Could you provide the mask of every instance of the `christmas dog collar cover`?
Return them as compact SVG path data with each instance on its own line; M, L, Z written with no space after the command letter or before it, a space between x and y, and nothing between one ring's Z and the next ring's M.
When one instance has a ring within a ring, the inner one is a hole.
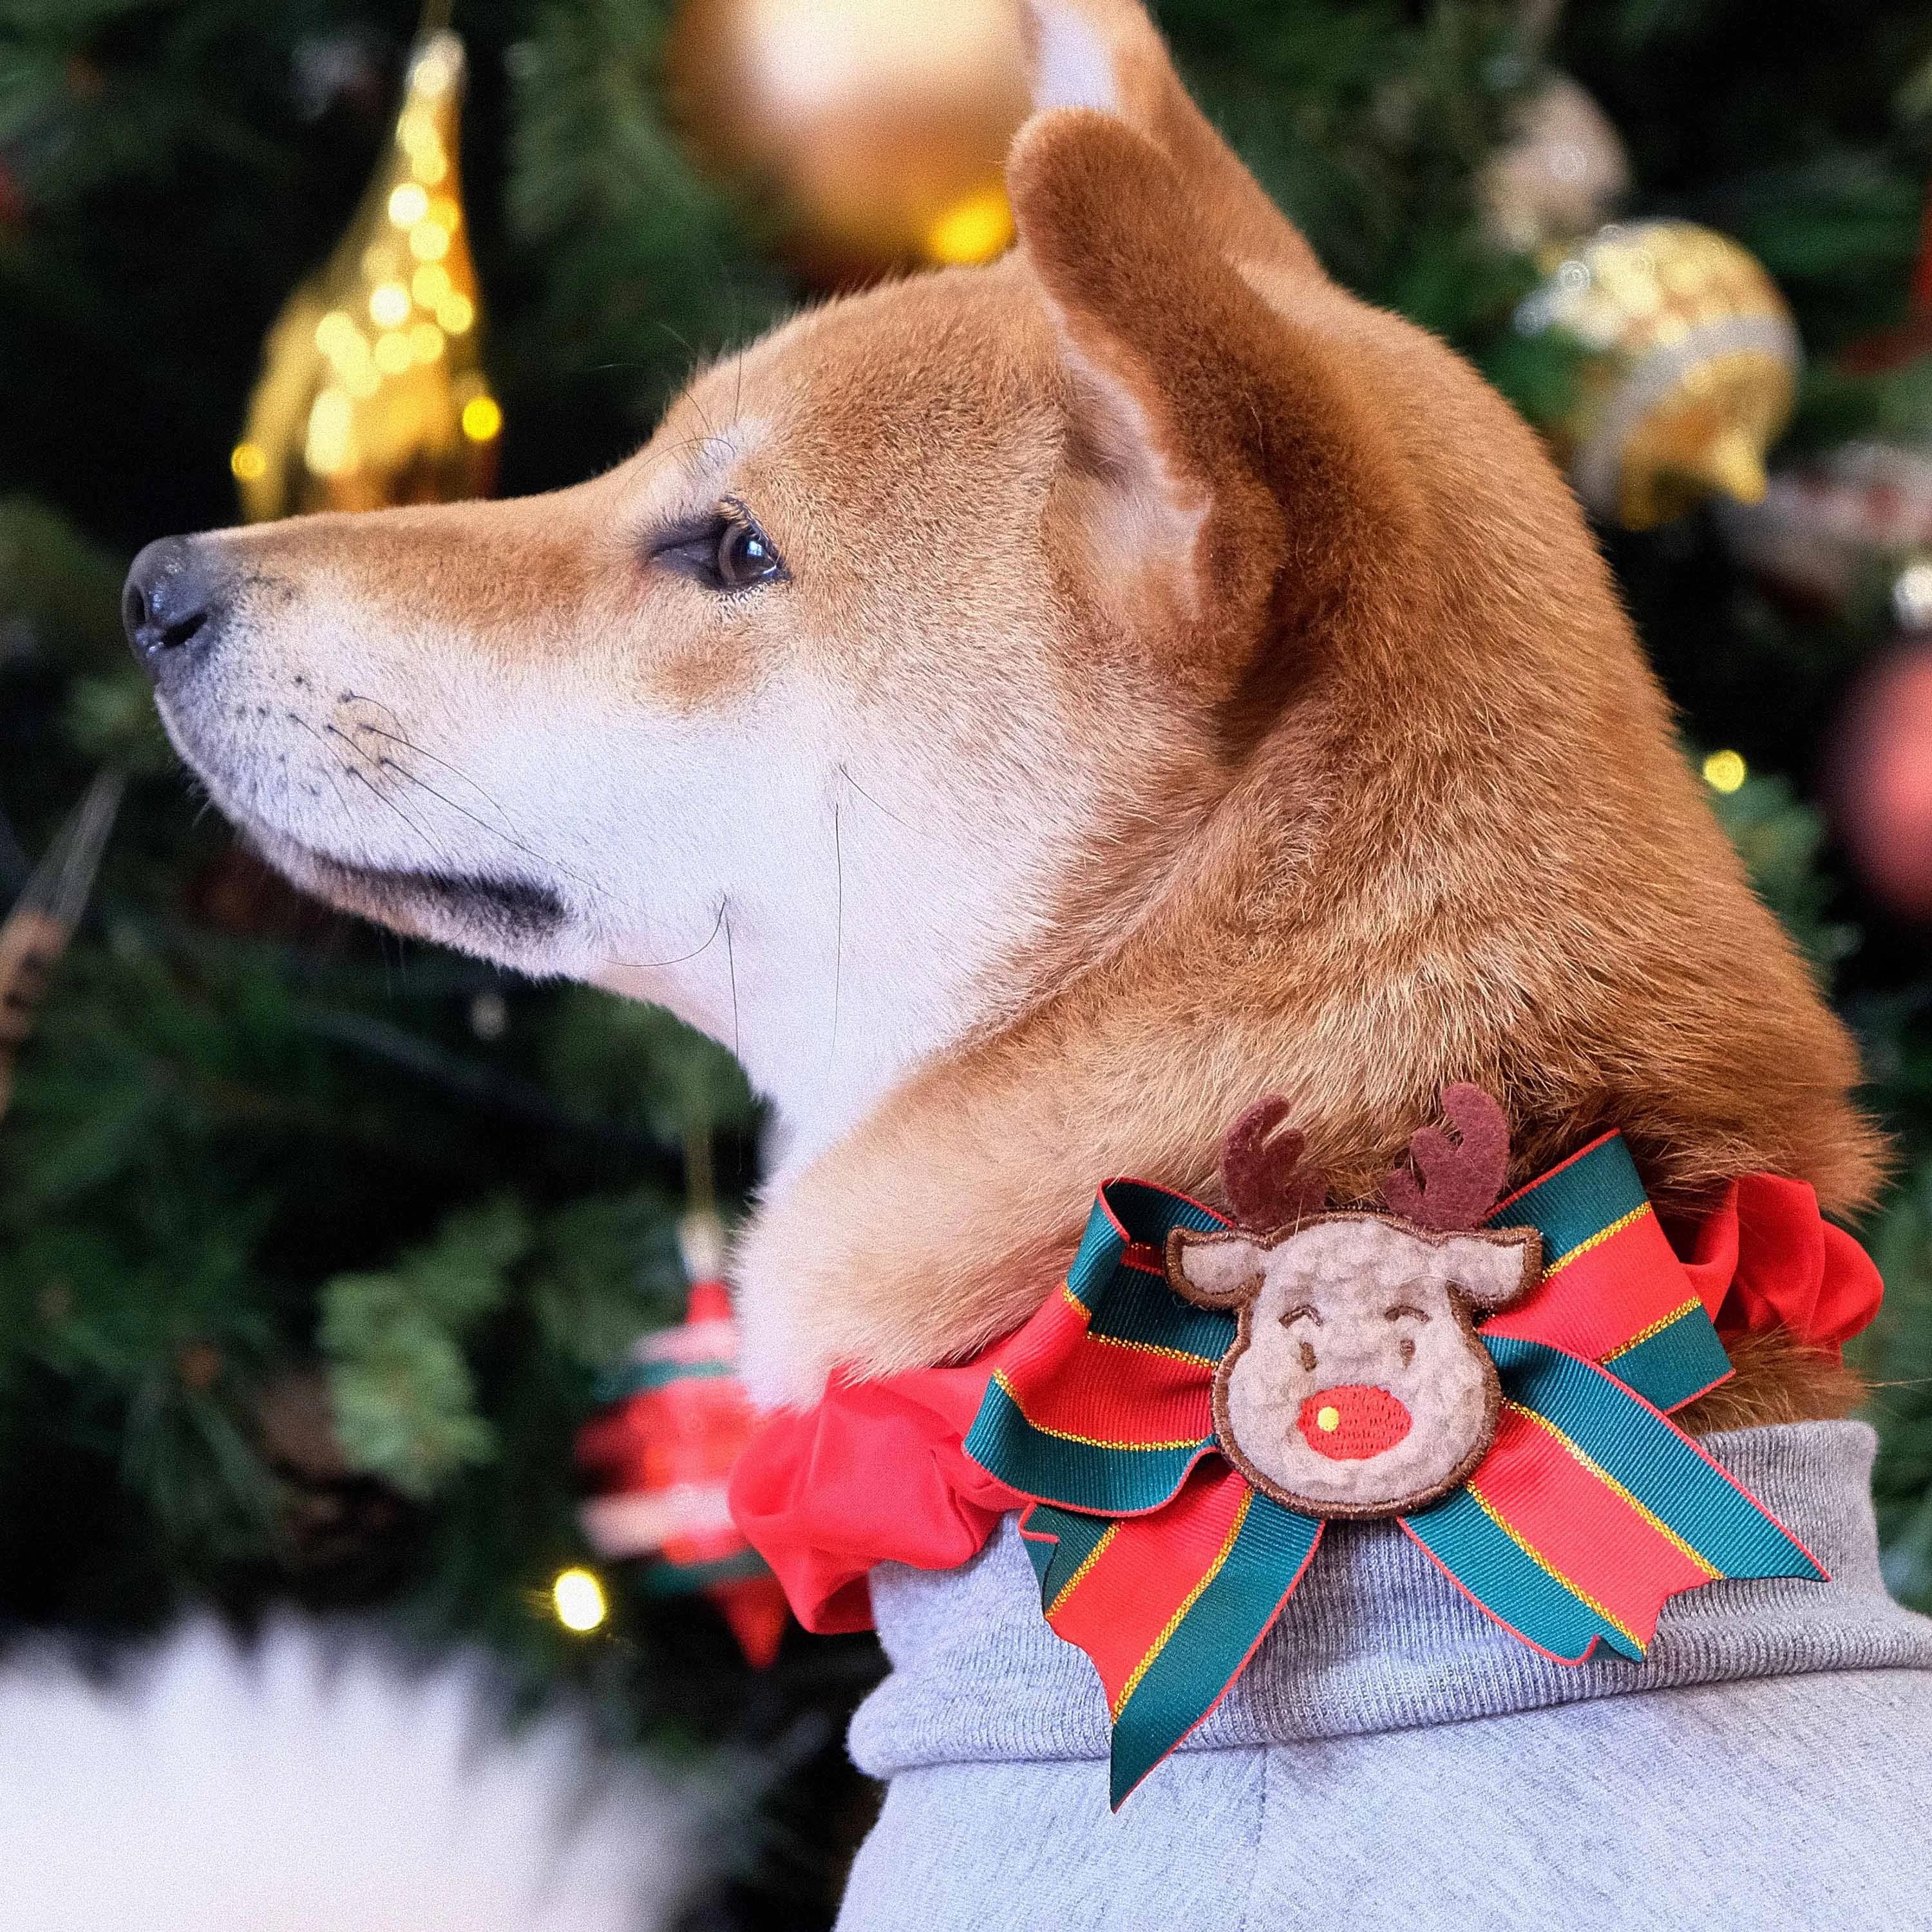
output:
M1444 1093L1459 1139L1425 1128L1382 1191L1386 1209L1330 1212L1279 1100L1258 1103L1228 1136L1222 1174L1234 1220L1147 1183L1117 1180L1102 1187L1064 1286L1030 1321L969 1364L869 1382L837 1381L814 1409L777 1416L754 1439L732 1478L733 1513L782 1580L800 1621L821 1633L869 1626L866 1575L880 1561L950 1569L975 1555L1006 1511L1017 1510L1050 1627L1094 1660L1112 1718L1112 1799L1115 1805L1220 1702L1306 1572L1330 1518L1390 1517L1474 1604L1528 1645L1565 1664L1608 1649L1640 1659L1666 1598L1722 1577L1823 1576L1812 1556L1667 1418L1731 1372L1721 1336L1784 1326L1810 1346L1832 1351L1870 1322L1882 1292L1876 1268L1852 1238L1822 1220L1808 1185L1763 1174L1734 1182L1682 1261L1659 1223L1621 1138L1607 1134L1496 1206L1508 1149L1501 1110L1478 1088Z

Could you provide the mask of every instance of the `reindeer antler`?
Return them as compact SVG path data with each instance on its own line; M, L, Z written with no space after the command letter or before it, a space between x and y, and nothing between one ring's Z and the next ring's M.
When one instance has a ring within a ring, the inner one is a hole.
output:
M1475 1228L1483 1226L1501 1193L1509 1162L1508 1130L1505 1115L1496 1100L1475 1085L1460 1082L1442 1090L1442 1108L1460 1133L1455 1143L1438 1126L1424 1126L1412 1136L1409 1152L1422 1180L1399 1166L1383 1183L1382 1198L1394 1211L1418 1226L1442 1230Z
M1295 1129L1276 1133L1291 1111L1287 1100L1278 1094L1259 1100L1243 1113L1225 1136L1220 1166L1222 1188L1238 1225L1266 1233L1320 1213L1325 1204L1328 1184L1322 1173L1301 1167L1306 1137Z

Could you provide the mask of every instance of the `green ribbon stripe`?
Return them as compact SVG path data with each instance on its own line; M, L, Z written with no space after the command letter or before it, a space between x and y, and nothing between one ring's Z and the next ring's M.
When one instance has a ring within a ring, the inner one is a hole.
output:
M1034 1504L1022 1519L1022 1540L1039 1583L1043 1612L1049 1612L1069 1581L1111 1529L1114 1519L1075 1514L1043 1503Z
M1553 1268L1565 1256L1624 1216L1648 1204L1648 1196L1622 1137L1613 1135L1531 1187L1491 1216L1488 1225L1496 1228L1534 1226L1542 1237L1544 1269Z
M1110 1801L1116 1810L1138 1784L1198 1724L1220 1699L1297 1583L1322 1532L1321 1522L1281 1507L1258 1492L1252 1494L1244 1522L1225 1562L1148 1668L1112 1728Z
M642 1572L641 1583L645 1594L653 1597L671 1597L700 1592L716 1585L752 1579L769 1574L766 1564L756 1550L748 1549L731 1556L706 1562L683 1564L659 1561L649 1564Z
M594 1392L596 1400L606 1405L688 1380L723 1378L736 1374L735 1365L728 1360L704 1360L686 1364L655 1360L620 1365L598 1381Z
M1070 1291L1091 1315L1090 1333L1096 1336L1168 1348L1196 1356L1212 1368L1232 1344L1237 1324L1232 1315L1194 1307L1174 1294L1162 1274L1124 1264L1125 1238L1163 1254L1168 1234L1178 1226L1204 1233L1222 1230L1226 1224L1210 1211L1157 1188L1131 1180L1111 1183L1096 1199L1067 1282Z
M1178 1226L1202 1232L1226 1231L1227 1222L1210 1210L1148 1184L1118 1180L1107 1184L1097 1196L1067 1280L1070 1289L1090 1310L1095 1307L1108 1287L1126 1241L1138 1243L1158 1252L1163 1250L1168 1234Z
M1728 1577L1821 1576L1823 1572L1796 1542L1669 1423L1636 1401L1612 1376L1544 1345L1517 1340L1483 1338L1497 1365L1505 1395L1552 1424L1708 1563Z
M1534 1226L1542 1238L1546 1271L1614 1223L1648 1205L1647 1194L1622 1136L1613 1135L1532 1187L1490 1218L1491 1227ZM1606 1360L1604 1366L1660 1410L1669 1412L1703 1393L1730 1374L1730 1362L1706 1311L1689 1309L1664 1330Z
M1701 1305L1687 1310L1664 1329L1605 1359L1603 1367L1660 1411L1669 1414L1724 1379L1732 1372L1729 1358L1706 1311Z
M1634 1661L1644 1654L1625 1636L1540 1566L1488 1514L1465 1486L1438 1504L1402 1519L1404 1528L1438 1561L1453 1580L1528 1642L1558 1659L1573 1663L1582 1659L1598 1638Z
M1126 1342L1184 1353L1197 1358L1210 1376L1233 1342L1237 1330L1237 1318L1226 1312L1199 1308L1180 1300L1163 1277L1120 1264L1094 1308L1088 1331L1092 1337Z
M964 1447L968 1455L1010 1488L1069 1509L1118 1515L1141 1514L1160 1507L1172 1496L1196 1461L1216 1443L1212 1428L1196 1443L1153 1449L1082 1442L1035 1428L998 1382L990 1382Z

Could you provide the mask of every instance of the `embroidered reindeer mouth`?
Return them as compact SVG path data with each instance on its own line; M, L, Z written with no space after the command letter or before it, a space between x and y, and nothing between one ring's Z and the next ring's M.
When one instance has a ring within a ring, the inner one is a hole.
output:
M1184 1299L1238 1314L1237 1338L1218 1366L1212 1394L1222 1450L1257 1490L1301 1514L1323 1517L1407 1514L1458 1488L1488 1451L1495 1435L1502 1394L1495 1364L1474 1332L1474 1318L1509 1306L1539 1280L1541 1248L1533 1229L1485 1229L1508 1168L1508 1130L1499 1107L1476 1088L1449 1088L1443 1100L1460 1141L1426 1128L1411 1143L1424 1182L1400 1168L1384 1184L1384 1200L1401 1211L1324 1211L1326 1181L1300 1166L1304 1137L1280 1129L1287 1109L1279 1099L1258 1102L1230 1131L1222 1156L1223 1184L1238 1219L1234 1232L1206 1234L1178 1228L1168 1243L1168 1279Z

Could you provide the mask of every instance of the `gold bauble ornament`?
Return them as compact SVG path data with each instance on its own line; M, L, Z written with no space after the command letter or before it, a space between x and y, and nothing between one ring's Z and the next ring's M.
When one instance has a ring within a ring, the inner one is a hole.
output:
M783 226L788 254L805 274L826 285L860 281L908 265L983 261L1004 250L1013 234L1002 179L1008 148L1030 105L1018 1L1015 0L686 0L668 46L670 92L679 118L700 159L716 172L767 195Z
M482 316L458 174L459 112L465 64L461 40L442 29L422 35L412 50L394 136L349 229L325 268L293 293L269 333L244 436L231 457L246 518L254 522L298 512L368 509L407 502L444 502L487 494L493 482L502 416L481 366Z
M1580 494L1593 511L1634 530L1648 529L1682 514L1713 493L1754 503L1766 493L1765 452L1790 418L1802 357L1790 310L1768 274L1748 252L1723 235L1685 222L1653 221L1607 226L1572 248L1519 310L1516 324L1526 334L1557 331L1581 349L1584 358L1575 403L1562 420L1548 427Z

